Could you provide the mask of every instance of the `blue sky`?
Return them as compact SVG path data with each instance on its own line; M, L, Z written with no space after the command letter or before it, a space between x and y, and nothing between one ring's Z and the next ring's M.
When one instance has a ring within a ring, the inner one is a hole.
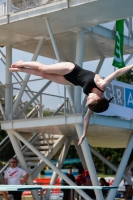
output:
M31 60L33 55L30 53L25 52L14 49L13 50L12 62L15 62L19 60L29 61ZM105 77L114 71L114 67L112 65L113 58L106 58L101 69L99 74L103 77ZM58 84L53 83L45 90L45 94L46 93L58 95L64 95L64 91L63 86ZM41 89L46 82L46 80L42 80L44 81L38 81L29 83L28 85L31 89L32 90L37 92L40 88ZM83 64L83 68L88 69L92 71L95 71L98 64L99 60L97 60L93 61L86 62ZM4 64L3 64L0 59L0 80L4 85L5 81L5 68ZM38 61L47 64L52 64L56 62L55 60L39 56L37 60ZM110 23L103 24L101 25L112 30L114 26L115 22L108 22ZM30 80L33 79L37 79L40 78L32 75L31 75ZM128 35L128 31L126 25L124 34L127 35ZM23 79L25 77L25 73L20 73ZM0 48L3 52L5 55L5 48ZM1 4L6 1L4 0L0 0L0 4ZM133 63L133 59L128 63L129 64ZM20 86L15 84L14 86L20 88ZM124 56L124 60L125 59L129 56L127 55L128 56ZM13 82L16 82L16 79L15 81L13 77Z
M58 107L60 107L58 106L64 102L63 98L56 98L45 96L43 95L42 99L43 103L45 106L45 108L50 108L52 107L54 109ZM25 52L19 50L13 49L12 58L12 62L15 62L19 60L30 61L32 58L33 54ZM114 67L112 65L113 58L106 58L104 62L101 70L100 71L100 75L103 77L105 77L114 71ZM64 94L64 86L63 86L59 84L53 83L43 92L45 93L52 94L60 96L60 95L63 96ZM28 84L28 85L31 89L32 90L38 92L44 85L47 81L48 80L43 80L39 81L35 81ZM99 60L94 60L96 61L85 62L83 65L84 68L93 71L95 71L98 64ZM4 85L5 81L5 67L1 60L0 61L0 80ZM40 56L39 56L37 60L38 61L47 64L52 64L58 61L51 59ZM23 101L27 100L28 101L29 99L26 94L24 94L22 100ZM40 78L39 77L31 75L30 80L36 79ZM25 77L25 73L20 73L21 77L23 78ZM20 89L20 85L16 84L13 86ZM5 55L5 48L1 48L2 51ZM19 90L14 90L14 93L15 95L18 91ZM131 64L133 63L133 59L132 59L129 64ZM16 81L13 77L13 82L17 82ZM128 56L123 57L126 59Z
M12 57L12 61L13 63L19 60L30 61L32 58L33 54L25 52L19 50L13 49ZM112 66L112 62L113 58L107 58L109 59L105 59L103 66L100 72L100 74L103 78L114 71L114 67ZM84 68L87 69L92 70L90 71L95 71L98 64L99 60L94 61L86 62L83 65ZM51 59L40 56L39 56L37 60L38 61L47 64L52 64L58 62L55 60ZM0 80L4 85L5 81L5 67L1 60L0 62L0 66L1 70L0 76ZM38 85L32 83L33 86L34 84L34 90L38 91L38 87L42 87ZM29 78L32 79L40 78L33 75ZM24 79L25 74L26 73L20 73L20 74ZM5 55L5 48L1 48L1 49ZM55 85L54 87L60 87L56 84L52 84L52 89L53 87L53 85ZM48 94L50 90L50 86L49 89L47 89ZM16 79L15 81L13 77L13 82L16 82ZM41 80L40 83L41 85Z

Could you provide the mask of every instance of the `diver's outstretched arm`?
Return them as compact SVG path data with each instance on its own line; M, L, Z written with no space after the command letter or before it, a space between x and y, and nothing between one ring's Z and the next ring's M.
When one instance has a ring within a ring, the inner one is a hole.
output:
M103 80L103 83L102 88L105 89L109 84L112 80L120 76L121 76L133 68L133 64L128 66L127 66L123 68L117 70L108 76Z
M86 135L89 124L90 117L92 113L92 112L88 107L88 109L84 118L84 122L83 129L84 127L83 134L79 140L78 145L81 145Z

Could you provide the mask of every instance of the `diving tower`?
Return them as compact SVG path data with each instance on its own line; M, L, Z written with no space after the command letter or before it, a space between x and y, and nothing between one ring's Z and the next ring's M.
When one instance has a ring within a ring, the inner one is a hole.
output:
M0 85L0 93L2 100L0 104L1 115L1 128L7 132L14 149L22 167L28 171L27 161L31 161L36 160L36 164L31 172L31 175L28 184L32 184L32 179L47 165L51 167L54 171L50 184L54 184L57 176L64 177L60 170L72 141L76 148L83 165L84 169L88 169L92 180L93 185L98 185L98 180L94 164L92 159L91 152L96 155L116 172L116 178L113 186L118 186L120 181L123 176L131 184L133 184L125 175L123 175L133 146L133 123L132 119L116 118L92 114L90 124L87 134L87 140L86 138L80 148L77 144L78 138L82 135L83 127L83 118L86 110L82 109L85 105L85 99L81 101L82 92L80 87L64 87L64 101L61 107L65 108L62 114L58 116L59 108L49 117L44 117L42 113L43 110L40 96L51 83L51 81L46 81L36 94L30 89L28 84L30 75L26 74L24 79L19 76L20 91L17 94L14 101L12 100L15 88L14 83L12 83L12 76L8 69L12 62L12 48L18 49L28 52L33 53L32 61L36 61L39 54L40 55L61 61L72 61L82 66L83 62L98 59L100 60L95 73L99 73L105 59L113 56L115 35L115 27L111 30L100 24L121 19L125 19L125 24L128 30L128 35L124 35L124 54L131 54L126 61L126 65L130 61L133 56L133 47L132 12L133 4L132 0L127 1L125 0L97 0L93 1L87 0L53 0L49 1L43 0L11 0L7 0L6 4L4 4L0 14L0 46L6 46L6 83ZM118 169L92 148L97 146L102 147L126 148L124 154ZM62 146L62 151L59 158L59 162L56 169L50 161L52 158ZM27 117L26 111L34 102L38 115ZM28 90L30 97L29 102L22 107L21 102L22 96ZM109 193L107 200L113 200L116 191L112 189ZM97 199L103 200L104 198L101 191L95 190ZM79 194L83 196L86 200L92 200L82 190L78 190ZM68 101L70 106L70 110L67 114L66 101ZM68 177L65 177L65 181L72 185L73 184ZM22 141L24 145L22 148L17 140ZM38 199L37 194L33 192L34 199ZM49 199L49 190L46 196Z

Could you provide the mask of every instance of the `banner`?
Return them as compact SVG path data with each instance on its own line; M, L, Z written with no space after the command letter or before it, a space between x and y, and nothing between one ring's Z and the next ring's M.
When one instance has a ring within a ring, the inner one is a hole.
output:
M120 20L116 21L116 39L115 44L114 55L114 59L112 65L119 68L125 67L125 65L123 57L123 48L124 32L124 20Z
M114 97L114 98L110 103L109 109L101 114L101 115L110 116L116 116L129 119L133 119L133 85L117 81L112 81L106 88L105 92L104 93L104 97L108 99L112 98L110 97Z

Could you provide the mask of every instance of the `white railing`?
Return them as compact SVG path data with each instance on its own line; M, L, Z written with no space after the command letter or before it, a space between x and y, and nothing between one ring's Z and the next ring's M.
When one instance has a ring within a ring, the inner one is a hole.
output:
M0 16L2 16L6 14L6 4L4 3L5 4L1 4L0 7Z
M12 0L12 6L11 10L13 10L10 12L17 12L29 9L40 6L44 5L53 4L54 4L66 2L69 0ZM5 3L0 5L0 16L7 14L7 10L6 12L7 8L5 7L11 7L9 6L11 5L7 6L8 5L8 1L5 1Z

